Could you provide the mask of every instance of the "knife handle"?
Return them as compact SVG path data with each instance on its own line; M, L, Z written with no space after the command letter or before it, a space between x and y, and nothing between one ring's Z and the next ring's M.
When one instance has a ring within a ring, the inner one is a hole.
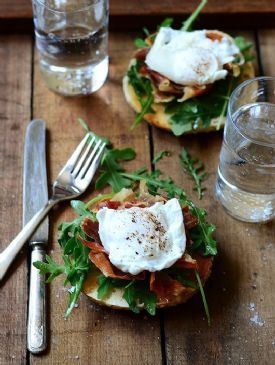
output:
M32 250L31 255L30 282L29 295L28 317L27 340L27 346L29 351L34 354L37 354L45 350L47 345L46 330L47 332L46 323L46 303L45 280L45 275L39 273L39 270L32 265L36 261L45 261L45 252L43 248L39 245L35 245Z

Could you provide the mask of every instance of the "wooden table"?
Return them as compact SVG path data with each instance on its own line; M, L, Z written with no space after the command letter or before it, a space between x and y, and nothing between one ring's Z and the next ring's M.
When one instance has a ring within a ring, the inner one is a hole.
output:
M275 293L274 286L275 222L262 225L241 223L228 216L215 200L213 188L222 138L222 132L204 135L178 138L144 124L132 131L128 129L135 115L124 99L121 87L121 81L134 48L133 41L136 34L129 32L110 32L110 71L108 80L103 88L94 95L79 99L67 99L48 91L41 79L31 34L0 34L0 192L1 212L0 216L1 248L5 247L21 228L22 214L22 155L25 130L30 118L44 118L47 122L48 182L53 180L60 168L83 136L83 132L77 122L78 117L85 119L96 133L109 137L116 147L131 146L137 151L137 158L125 166L130 170L145 165L150 166L150 156L162 149L169 150L173 156L160 162L159 167L184 187L192 199L209 212L209 220L217 225L216 238L219 243L219 255L215 263L213 275L205 287L212 318L212 327L207 326L200 297L196 296L188 304L160 312L152 318L144 313L140 315L98 307L83 296L70 318L64 320L63 316L68 299L62 287L62 277L49 286L49 321L50 335L48 352L41 356L32 356L26 350L26 320L28 281L27 250L22 251L5 281L1 283L0 300L0 364L80 364L111 365L168 364L173 365L200 364L275 364ZM200 203L192 190L192 183L179 167L178 155L183 146L203 160L210 175L206 183L207 189L204 199ZM240 31L254 42L259 74L275 75L275 30ZM57 243L57 227L60 222L70 219L74 216L67 202L50 214L50 227L49 252L60 261L60 250ZM88 199L92 193L91 189L82 199Z

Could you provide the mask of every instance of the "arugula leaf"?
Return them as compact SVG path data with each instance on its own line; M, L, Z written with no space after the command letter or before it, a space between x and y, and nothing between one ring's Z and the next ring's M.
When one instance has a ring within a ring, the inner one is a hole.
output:
M251 61L255 59L255 56L250 53L250 49L253 47L253 43L248 41L243 37L241 36L239 36L234 38L235 43L240 50L241 53L243 54L245 63Z
M192 31L192 26L195 20L196 20L199 15L201 11L207 3L207 0L202 0L201 2L195 10L188 18L185 22L184 20L181 30L186 31Z
M211 224L206 221L206 210L196 207L192 201L188 201L187 203L190 208L191 213L195 215L198 219L198 225L190 230L189 231L190 236L193 241L193 245L191 247L191 252L198 252L204 256L213 255L213 256L217 254L217 243L213 237L213 233L216 229L215 225Z
M157 195L159 193L166 193L169 199L176 197L180 200L181 204L185 204L187 202L186 195L183 189L177 186L171 178L163 179L158 178L161 174L160 170L156 170L150 173L146 170L137 170L136 172L130 173L123 173L121 174L134 182L132 183L139 181L144 180L148 188L149 193L153 195Z
M136 154L134 150L130 148L126 148L124 149L117 149L107 150L104 155L102 159L101 166L101 174L97 180L95 185L96 189L101 189L107 184L111 185L114 192L118 192L124 187L129 187L131 184L130 180L122 176L122 173L124 170L118 162L121 161L126 161L134 159Z
M146 41L140 38L136 38L134 41L135 46L138 48L148 48L149 46L146 42Z
M104 275L100 275L98 278L99 287L98 290L98 298L101 299L109 295L114 288L122 288L126 287L129 283L129 280L111 278L109 277L105 277Z
M141 107L141 112L137 113L134 121L131 127L131 130L138 125L142 120L146 113L154 113L154 111L151 107L154 99L152 92L152 87L151 82L149 79L140 76L138 71L140 66L140 62L136 62L136 64L132 65L128 71L127 74L130 83L134 89L140 103Z
M124 288L124 292L123 297L127 302L131 310L136 313L140 312L139 304L144 304L145 309L152 315L155 315L156 309L156 295L149 290L149 283L145 281L137 281L133 280L131 281L115 279L107 277L100 275L98 279L99 286L97 291L98 299L102 299L109 295L113 289L117 287Z
M170 153L168 152L170 151L162 150L158 152L155 156L152 162L154 164L155 164L163 158L163 157L168 156L169 156Z
M83 284L92 265L91 261L89 259L89 248L83 245L78 239L79 234L86 239L81 227L81 223L84 217L87 216L93 220L95 215L86 209L84 203L77 201L71 201L72 206L79 215L78 217L71 222L64 222L58 228L60 233L58 241L63 250L63 265L56 264L49 256L46 256L46 263L38 261L34 263L34 266L39 269L42 274L50 274L46 282L50 282L57 276L64 273L66 277L64 282L64 286L70 283L68 307L65 316L69 315L73 309L78 299Z
M238 80L238 78L228 76L226 79L215 82L214 89L210 93L189 99L181 103L174 101L167 103L165 110L166 113L170 114L170 122L173 133L178 136L186 132L198 129L199 125L205 128L209 127L213 119L217 119L218 122L216 126L217 131L219 129L222 121L224 120L230 95Z
M174 111L174 113L170 118L171 126L173 133L177 136L181 135L186 132L191 131L199 127L201 121L205 127L209 126L211 121L211 117L205 109L199 98L193 98L182 103L178 103L177 101L171 102L167 104L165 111L169 114Z
M50 275L46 281L48 283L50 283L54 279L61 274L65 273L66 269L65 270L65 266L55 263L50 256L46 255L46 262L38 261L34 262L33 264L40 272L44 274L48 274L49 273Z
M165 18L158 27L157 30L157 32L160 28L165 27L170 27L172 24L174 20L173 18L169 17L167 18Z
M67 309L65 315L65 317L68 317L74 308L76 304L78 299L84 282L86 277L86 274L79 274L73 281L73 283L70 289L69 290L69 300Z
M251 48L252 48L253 45L254 44L248 41L243 37L242 36L238 36L234 38L235 43L242 53L247 50Z
M98 299L103 299L109 295L111 294L111 291L115 288L120 287L124 287L130 282L126 280L116 279L104 276L105 275L100 275L97 280L99 285L97 291L97 295Z
M106 143L106 146L110 146L110 142L107 138L99 136L93 132L91 130L87 124L82 118L78 118L78 121L84 130L92 136L90 137L94 137L96 142L100 140Z
M200 277L199 273L196 269L195 272L195 273L198 284L200 291L204 307L205 312L207 317L208 324L210 327L211 323L211 320L208 306L206 298L204 291L204 290Z
M77 200L72 200L71 202L71 206L76 213L81 217L88 217L92 219L92 220L96 220L96 215L88 209L87 208L86 204L84 202Z
M150 313L148 314L155 315L156 311L156 305L157 299L155 293L149 291L149 283L144 280L142 281L137 281L133 280L126 286L123 297L127 302L131 310L135 313L139 313L140 311L139 304L144 304L144 308Z
M204 192L205 188L202 186L202 182L206 179L208 175L207 173L203 171L204 169L204 164L199 159L191 157L191 156L188 151L184 148L183 148L179 156L180 158L181 163L185 172L194 180L195 186L193 190L197 191L199 199L202 199Z
M209 327L211 324L211 322L209 310L204 290L200 277L199 273L197 270L191 271L195 273L195 275L197 282L195 282L189 278L191 270L184 270L176 268L171 268L167 270L168 274L173 278L177 280L185 286L200 290L201 295L205 312Z
M97 298L99 299L103 299L108 296L108 295L113 287L111 282L108 277L105 277L104 275L100 275L98 279L98 283L99 285L97 291Z
M167 269L168 275L177 280L183 285L187 287L191 287L192 288L197 289L198 287L197 283L190 279L190 269L186 270L177 268L169 268L171 269Z
M144 27L142 29L144 33L147 37L150 36L150 30L149 32L148 28Z

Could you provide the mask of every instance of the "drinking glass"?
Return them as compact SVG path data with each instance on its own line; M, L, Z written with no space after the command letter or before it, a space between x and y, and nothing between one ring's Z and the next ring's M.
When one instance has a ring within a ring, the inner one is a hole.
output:
M238 219L249 222L263 222L268 221L275 217L275 77L258 77L244 82L236 88L230 97L222 147L221 151L216 183L216 194L218 199L229 214Z
M94 92L102 86L106 79L108 71L108 0L32 0L35 31L36 45L39 52L40 62L40 68L44 81L51 90L67 96L77 96L86 95Z

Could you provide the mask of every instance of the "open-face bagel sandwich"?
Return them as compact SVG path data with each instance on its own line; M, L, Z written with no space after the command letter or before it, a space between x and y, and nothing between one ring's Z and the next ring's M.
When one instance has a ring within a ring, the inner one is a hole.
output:
M198 225L198 218L194 216L187 205L181 206L177 199L169 199L158 196L153 196L147 193L138 196L128 189L124 189L110 199L102 200L93 205L90 209L97 216L97 222L85 217L81 226L88 239L79 238L83 244L89 247L90 251L89 257L93 264L82 289L84 293L97 303L118 309L127 309L138 310L144 307L153 315L156 307L163 308L177 305L185 302L199 290L196 275L198 275L203 285L210 275L213 262L213 256L205 256L192 249L192 234ZM130 301L131 290L137 293L136 301L138 309ZM111 287L104 293L103 285Z
M149 35L145 40L139 40L139 48L134 54L129 64L128 70L123 79L123 89L126 100L137 113L136 119L133 125L138 124L143 119L155 126L173 132L176 136L184 133L207 132L220 129L224 125L229 96L238 83L255 76L254 68L251 61L252 57L249 53L249 48L253 45L240 37L233 38L228 34L218 30L204 30L194 31L176 30L166 25L159 28L157 32Z

